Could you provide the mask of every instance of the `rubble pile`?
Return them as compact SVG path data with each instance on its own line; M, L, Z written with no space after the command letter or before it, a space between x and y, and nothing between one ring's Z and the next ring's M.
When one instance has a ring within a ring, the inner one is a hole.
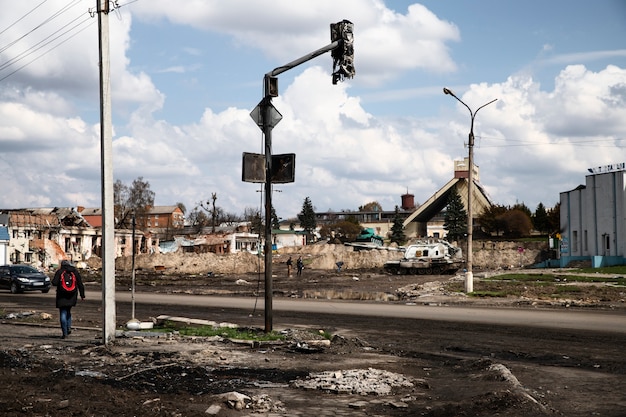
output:
M370 368L366 369L357 369L338 371L327 371L316 373L312 373L304 380L296 380L292 382L293 387L311 390L320 390L332 393L341 394L374 395L381 396L393 394L394 389L403 388L412 388L418 385L424 388L428 388L428 384L422 379L417 380L406 377L400 374L394 373L384 370Z

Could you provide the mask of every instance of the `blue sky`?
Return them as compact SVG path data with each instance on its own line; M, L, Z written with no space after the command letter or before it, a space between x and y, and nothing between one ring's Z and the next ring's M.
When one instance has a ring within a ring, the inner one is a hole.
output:
M467 155L466 143L470 120L468 111L441 89L448 86L473 109L497 97L497 102L479 111L475 121L475 160L480 169L480 179L494 203L509 205L522 202L534 210L540 201L551 208L561 193L583 183L589 167L625 162L626 98L626 3L618 0L505 2L496 0L404 1L358 0L312 2L233 0L195 0L174 4L163 0L117 1L121 7L110 15L114 135L114 177L128 184L140 175L151 184L158 206L183 202L189 211L217 192L217 205L234 214L261 204L258 184L241 183L241 152L262 152L262 135L248 114L261 99L264 73L329 44L329 24L346 18L355 24L355 79L331 85L331 56L327 53L279 76L280 95L273 102L284 118L273 132L274 153L295 152L297 160L296 183L277 186L274 202L279 217L295 217L307 195L317 210L353 210L373 200L392 211L406 191L415 195L416 203L424 202L453 176L453 161ZM88 13L97 2L48 0L13 3L0 16L0 191L2 208L67 206L96 206L100 204L99 160L97 23ZM61 28L68 28L73 19L84 24L9 67L10 62ZM67 11L34 31L45 19L67 6Z

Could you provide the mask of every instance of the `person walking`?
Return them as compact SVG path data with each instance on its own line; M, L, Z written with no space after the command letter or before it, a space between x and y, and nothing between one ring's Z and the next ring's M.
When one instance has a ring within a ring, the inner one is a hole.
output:
M297 260L296 264L297 268L297 276L300 277L301 277L303 268L304 268L302 257L300 256Z
M77 304L78 294L83 301L85 298L84 286L81 275L75 267L67 260L63 260L60 267L56 272L51 284L57 287L56 296L56 306L59 310L60 316L60 322L62 333L62 339L68 337L71 332L72 318L71 309Z
M286 262L287 268L287 273L289 279L291 277L292 267L293 261L292 263L292 258L290 255L288 259Z

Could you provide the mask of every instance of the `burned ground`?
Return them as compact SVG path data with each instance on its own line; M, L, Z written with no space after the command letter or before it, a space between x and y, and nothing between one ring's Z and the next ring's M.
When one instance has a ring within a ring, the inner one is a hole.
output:
M436 322L432 321L292 313L282 318L290 329L284 342L252 344L212 337L186 337L171 333L157 335L125 331L107 348L100 342L101 304L89 300L75 308L75 330L68 340L60 340L53 295L15 295L1 293L0 302L5 314L0 326L4 338L0 352L0 408L6 416L120 416L179 416L210 415L361 416L541 416L621 416L626 406L626 360L622 359L626 336L618 334ZM507 299L473 298L448 292L457 281L451 276L393 276L370 270L331 271L306 269L303 278L287 278L281 264L276 265L274 281L275 297L296 297L361 299L365 302L504 305L528 307L609 309L623 315L624 292L618 287L601 296L579 294L569 301L541 300L528 293ZM263 277L256 274L168 275L136 274L137 291L175 293L263 296ZM166 314L227 322L241 321L241 311L170 306L142 305L144 317ZM396 374L413 384L363 394L342 387L337 378L345 382L356 370L361 380L371 377L374 382L389 381ZM307 341L319 340L320 322L333 339L322 348L308 349ZM131 276L119 274L117 289L129 288ZM129 316L129 304L118 305L119 320ZM240 401L221 395L234 391L247 396ZM298 383L315 378L318 372L329 378L308 384ZM98 282L88 281L89 289L99 289ZM45 312L53 317L46 321Z

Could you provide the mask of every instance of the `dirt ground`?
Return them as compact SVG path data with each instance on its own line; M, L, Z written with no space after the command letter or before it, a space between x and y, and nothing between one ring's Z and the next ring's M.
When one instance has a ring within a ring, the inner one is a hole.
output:
M288 339L283 342L252 343L215 338L185 337L172 333L158 335L123 330L108 348L100 342L102 314L100 303L88 300L76 307L73 334L61 341L52 294L0 295L2 346L0 350L0 408L5 416L236 416L253 415L282 416L623 416L626 409L626 361L623 354L626 336L523 328L510 328L420 321L416 337L416 320L386 320L379 318L314 317L295 313L286 318L291 326L282 330ZM275 297L325 298L359 300L364 302L465 304L531 308L586 308L626 313L624 289L590 285L584 295L559 300L543 299L530 291L508 299L475 299L450 291L456 286L462 289L462 278L450 276L417 276L389 275L377 270L305 270L302 278L288 277L283 263L275 263L273 285ZM171 275L135 274L136 291L152 292L250 296L264 295L264 276L260 274ZM167 306L142 306L147 317L165 314L239 324L240 312ZM116 277L118 291L132 286L129 274ZM334 335L327 346L320 333L318 323L324 323L324 330ZM118 306L118 322L128 315L129 305ZM317 373L329 372L331 377L314 384ZM99 290L99 284L87 277L89 290ZM352 371L360 371L356 379L348 379ZM481 288L479 278L474 289ZM398 378L406 383L392 383Z

